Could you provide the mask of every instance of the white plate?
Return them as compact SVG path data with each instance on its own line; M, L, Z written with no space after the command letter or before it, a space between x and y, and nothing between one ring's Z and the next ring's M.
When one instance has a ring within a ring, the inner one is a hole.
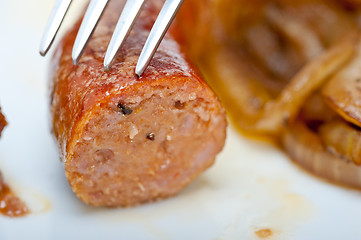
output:
M26 217L15 219L0 216L0 239L87 239L159 239L257 239L255 232L260 229L272 229L273 235L268 239L361 239L359 223L361 218L361 192L341 188L322 181L306 173L295 165L282 153L276 149L263 143L253 142L242 137L230 128L225 149L218 157L215 165L207 171L189 187L173 198L128 209L110 209L89 207L78 200L71 191L65 178L62 165L59 161L55 144L49 132L50 126L48 119L47 67L50 56L43 58L37 53L40 39L54 0L0 0L0 103L10 124L6 129L0 142L0 168L3 172L7 181L14 189L29 205L33 213Z

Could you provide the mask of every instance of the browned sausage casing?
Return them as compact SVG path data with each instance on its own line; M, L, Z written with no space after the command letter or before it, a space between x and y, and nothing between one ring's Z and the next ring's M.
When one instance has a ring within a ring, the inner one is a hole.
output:
M109 73L103 71L103 60L104 54L124 2L120 0L113 0L109 4L99 24L78 65L74 67L71 60L71 53L78 26L64 37L54 57L52 74L51 111L53 132L58 142L64 164L66 176L75 194L84 202L96 206L127 206L170 196L176 194L198 176L202 171L211 166L217 153L221 150L224 144L226 124L224 111L215 95L188 62L171 34L167 35L144 75L138 79L134 74L135 65L155 17L158 6L147 4Z

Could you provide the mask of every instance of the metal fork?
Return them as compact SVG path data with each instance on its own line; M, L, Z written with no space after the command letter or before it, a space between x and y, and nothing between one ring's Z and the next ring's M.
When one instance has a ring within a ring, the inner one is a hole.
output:
M137 76L141 76L149 64L165 34L183 2L183 0L166 0L152 28L140 55L136 67L135 72ZM136 19L140 12L146 0L127 0L117 24L106 52L104 60L104 70L108 71L112 64L118 51L122 47L132 28ZM91 0L85 14L74 43L72 54L73 65L77 64L105 8L109 0ZM52 12L41 42L40 49L40 54L44 57L50 48L72 1L73 0L57 0L56 4Z

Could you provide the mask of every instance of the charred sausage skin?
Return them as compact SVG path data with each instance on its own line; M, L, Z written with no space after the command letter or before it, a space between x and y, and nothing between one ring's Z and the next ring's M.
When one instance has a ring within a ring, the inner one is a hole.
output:
M58 143L67 178L75 194L84 202L96 206L129 206L170 196L176 194L193 180L203 171L213 164L215 156L223 148L226 132L226 122L224 110L213 92L190 64L171 34L167 34L154 58L142 77L137 78L134 73L135 65L161 2L147 4L126 43L109 72L104 72L102 63L105 51L124 3L122 0L113 0L109 4L99 24L78 65L74 67L71 60L71 51L79 24L63 38L53 58L51 82L51 111L53 132Z

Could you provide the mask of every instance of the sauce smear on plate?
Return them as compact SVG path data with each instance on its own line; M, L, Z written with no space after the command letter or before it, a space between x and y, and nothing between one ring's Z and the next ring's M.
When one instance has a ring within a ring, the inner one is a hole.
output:
M9 187L4 181L2 176L0 172L0 214L10 217L18 217L23 216L29 213L29 210L23 201L22 201L13 193Z
M255 234L259 237L257 238L265 239L271 237L272 235L273 234L271 229L261 229L255 232Z

